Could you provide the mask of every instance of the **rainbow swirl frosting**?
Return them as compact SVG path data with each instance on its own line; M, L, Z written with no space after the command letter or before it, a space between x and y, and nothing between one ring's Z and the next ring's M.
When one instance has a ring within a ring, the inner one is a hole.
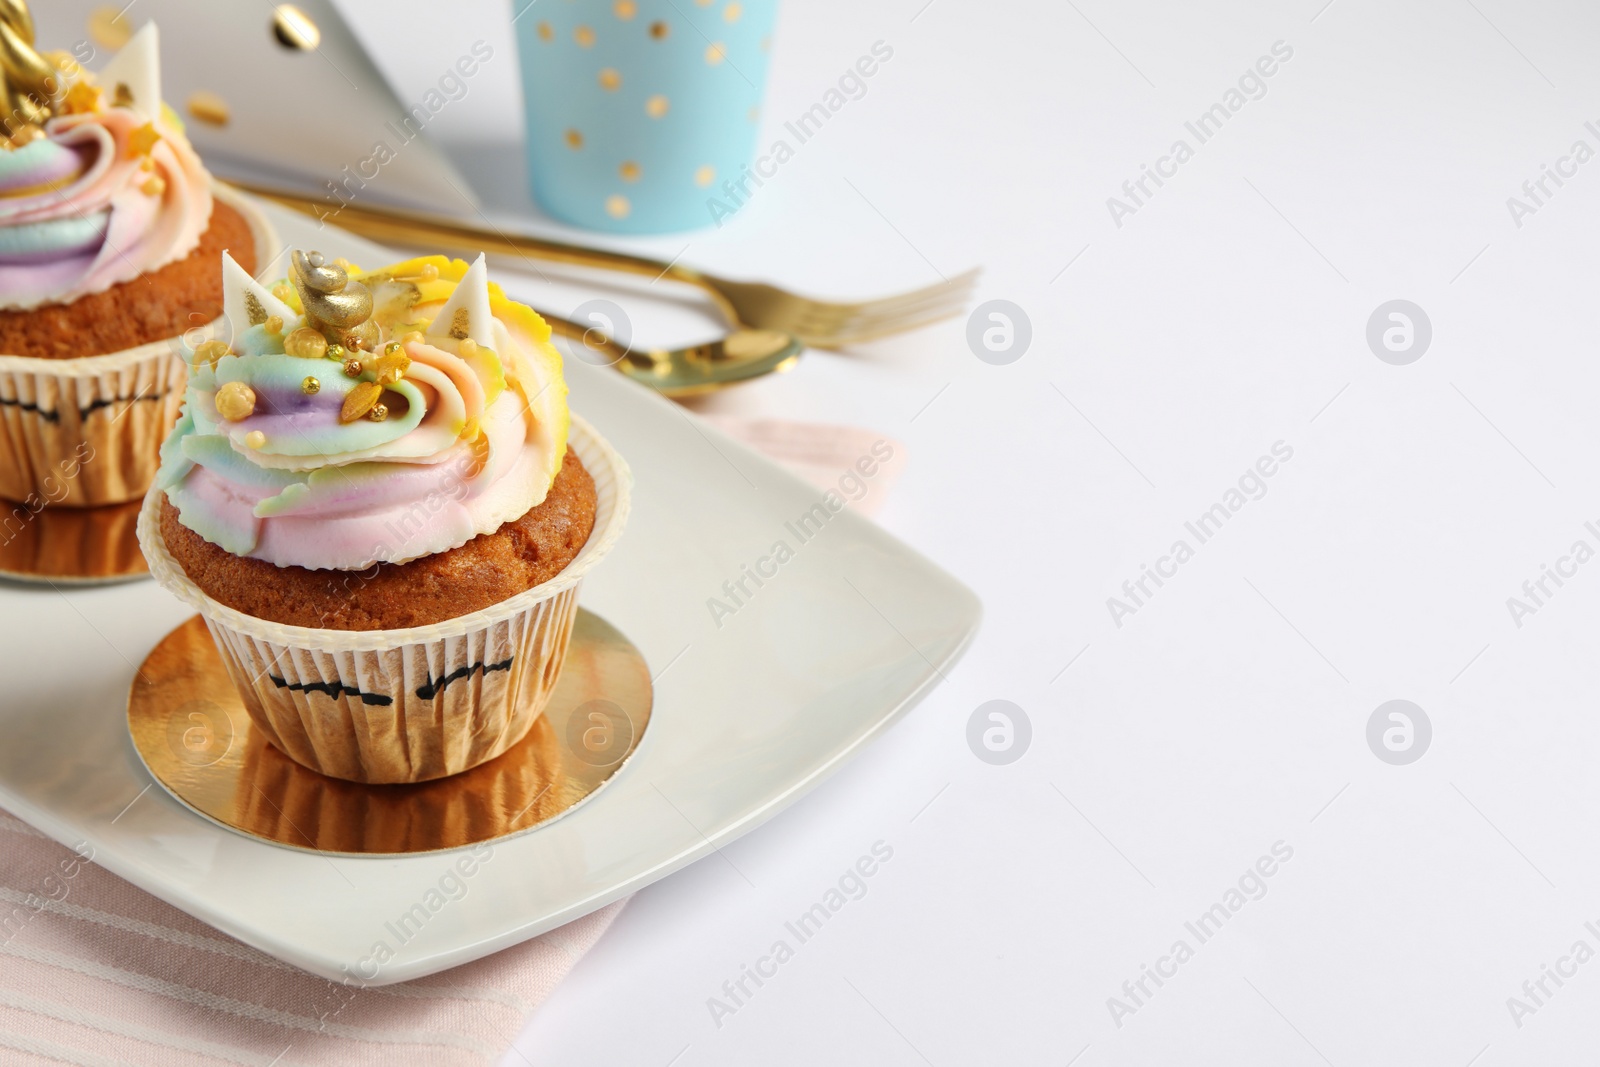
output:
M160 100L155 26L147 23L97 77L77 70L53 117L30 140L0 152L0 308L23 309L71 301L152 272L193 252L209 224L213 205L208 176L185 137L181 122Z
M156 489L164 490L185 526L232 554L312 569L359 570L449 550L522 515L543 501L565 457L569 419L561 361L544 320L490 283L482 256L472 265L434 255L363 273L350 267L348 279L372 294L371 315L361 326L372 349L326 347L328 355L308 355L305 340L326 324L305 312L306 301L284 282L267 291L224 255L225 320L234 333L230 344L213 341L196 346L181 419L163 446Z

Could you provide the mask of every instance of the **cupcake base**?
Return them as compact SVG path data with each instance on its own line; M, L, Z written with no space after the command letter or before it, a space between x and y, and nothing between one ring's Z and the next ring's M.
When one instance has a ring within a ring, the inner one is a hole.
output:
M91 585L127 581L148 576L148 567L139 549L136 530L141 501L90 508L37 507L0 498L0 577L18 581L63 585Z
M653 710L650 674L643 657L628 639L598 615L579 609L563 671L543 712L523 739L496 758L460 775L413 785L371 785L324 777L276 750L253 723L201 618L194 617L168 634L145 659L129 693L128 716L133 745L153 778L186 806L237 832L288 847L340 854L405 854L463 847L528 831L566 814L609 781L638 747Z

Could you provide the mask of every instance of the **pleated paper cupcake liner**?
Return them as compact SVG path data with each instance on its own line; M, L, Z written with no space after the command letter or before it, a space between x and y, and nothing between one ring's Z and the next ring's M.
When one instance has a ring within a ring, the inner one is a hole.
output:
M167 550L160 532L160 491L148 494L138 523L140 542L155 579L202 614L254 724L280 750L306 767L336 778L369 783L419 782L458 773L493 758L523 738L542 712L558 678L572 632L582 577L617 543L628 514L631 476L624 461L589 425L574 416L569 446L592 476L598 493L595 528L575 559L551 580L488 608L429 626L377 631L343 631L290 626L255 618L214 601L189 579Z
M0 496L31 506L94 506L126 502L144 495L159 468L159 447L179 415L186 377L181 338L171 338L104 355L62 360L0 354ZM258 263L270 263L278 255L278 239L268 219L247 200L223 186L213 186L214 196L246 217L255 240Z

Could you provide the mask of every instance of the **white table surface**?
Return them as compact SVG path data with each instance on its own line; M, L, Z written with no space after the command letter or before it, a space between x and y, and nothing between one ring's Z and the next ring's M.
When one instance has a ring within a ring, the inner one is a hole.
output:
M1518 626L1505 603L1600 521L1594 320L1600 161L1583 166L1518 227L1505 202L1581 139L1598 151L1600 11L1569 2L1310 0L1297 4L790 0L777 33L764 142L881 39L894 57L725 229L638 243L701 265L839 295L895 291L982 264L982 297L1013 300L1032 318L1032 348L1008 367L975 359L960 320L845 355L809 353L793 373L716 396L704 410L859 424L906 442L911 460L880 521L977 589L988 613L975 647L926 702L831 783L731 848L642 892L523 1032L504 1062L672 1064L1559 1064L1592 1052L1600 963L1588 961L1536 1003L1521 988L1600 930L1594 647L1600 563L1584 566ZM459 5L422 40L391 14L437 10L416 0L344 4L409 96L481 36L498 54L435 129L475 170L491 204L514 209L520 183L516 73L502 5ZM1106 602L1159 556L1279 440L1293 458L1119 628ZM967 718L989 699L1014 700L1032 720L1032 746L1018 763L991 767L968 750ZM1434 737L1419 762L1390 766L1368 749L1365 725L1378 704L1398 697L1425 708ZM1420 361L1382 363L1365 341L1373 309L1399 297L1425 308L1434 338ZM1184 129L1281 40L1294 54L1207 144ZM894 856L805 944L785 929L880 840ZM1293 856L1203 945L1187 928L1280 841ZM1105 202L1182 137L1196 152L1118 228ZM708 1001L783 938L796 950L733 1014L715 1018ZM1119 1021L1107 1003L1182 938L1194 954ZM646 308L636 328L688 337L703 326ZM578 302L529 275L513 287L527 297Z

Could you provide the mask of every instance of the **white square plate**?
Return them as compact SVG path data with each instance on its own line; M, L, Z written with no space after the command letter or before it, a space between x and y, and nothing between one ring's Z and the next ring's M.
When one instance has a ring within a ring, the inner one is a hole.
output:
M475 959L561 925L682 868L755 827L809 791L914 704L961 653L976 630L981 608L971 591L915 552L845 507L802 542L794 528L821 498L816 489L615 372L567 360L572 405L625 455L636 477L632 519L616 551L586 581L581 599L635 641L658 676L653 719L639 750L608 787L568 817L497 845L467 881L467 894L438 908L415 936L401 945L386 926L421 903L459 856L450 852L398 858L330 857L278 847L228 831L194 814L151 783L125 733L125 697L137 664L189 612L151 582L77 591L0 583L0 654L6 667L0 709L0 804L64 844L88 843L104 867L250 945L327 978L370 973L379 942L394 952L372 984L409 980ZM400 258L357 238L273 211L283 241L371 265ZM794 554L731 614L714 621L708 602L763 557L781 540Z

